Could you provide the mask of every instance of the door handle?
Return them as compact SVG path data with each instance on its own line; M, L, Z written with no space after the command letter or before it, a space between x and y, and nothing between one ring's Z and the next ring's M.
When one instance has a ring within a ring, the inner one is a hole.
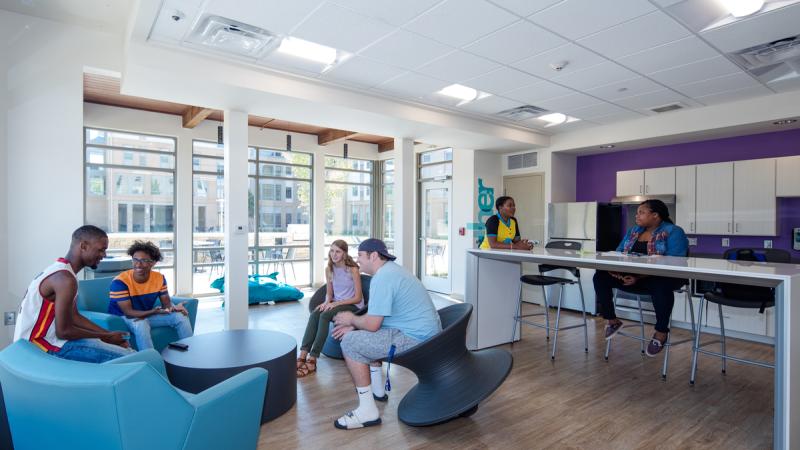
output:
M739 230L739 225L741 224L737 223L735 225L735 232L737 232L738 234Z
M731 231L731 223L729 223L731 222L727 223L727 232L730 233Z
M641 185L640 184L639 189L640 194L644 193L643 192L643 186Z
M694 222L690 222L690 231L694 231Z
M645 185L644 192L646 194L648 193L649 189L649 185Z

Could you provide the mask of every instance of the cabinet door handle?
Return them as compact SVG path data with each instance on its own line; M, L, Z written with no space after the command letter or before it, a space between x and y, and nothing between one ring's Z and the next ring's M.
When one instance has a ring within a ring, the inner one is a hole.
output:
M727 232L729 232L730 234L731 230L731 223L729 223L731 222L727 223Z
M737 223L735 225L735 232L737 232L738 234L739 230L739 225L741 224Z
M643 186L641 185L640 184L639 189L640 194L644 193L643 192Z
M694 222L690 222L690 231L694 231Z
M649 185L645 185L645 189L644 190L645 194L648 193L649 189Z

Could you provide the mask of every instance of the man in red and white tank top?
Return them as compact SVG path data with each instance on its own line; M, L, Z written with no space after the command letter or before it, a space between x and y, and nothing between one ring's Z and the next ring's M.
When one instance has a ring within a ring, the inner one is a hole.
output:
M83 267L96 268L98 263L104 258L108 243L106 232L90 224L77 229L73 234L71 245L66 257L60 258L35 277L29 286L20 307L19 316L15 330L14 341L21 339L29 340L44 351L61 358L89 362L104 362L133 352L126 341L127 333L116 331L112 332L101 328L79 313L76 304L78 283L76 275Z

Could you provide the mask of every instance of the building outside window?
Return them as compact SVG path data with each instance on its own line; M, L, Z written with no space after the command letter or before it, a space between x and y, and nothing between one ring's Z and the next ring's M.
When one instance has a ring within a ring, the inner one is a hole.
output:
M210 287L211 282L224 274L224 147L215 143L195 140L192 144L193 168L192 180L193 188L193 236L192 241L193 287L193 295L200 296L220 293Z
M371 194L373 179L373 161L326 157L325 162L326 181L325 186L325 246L329 246L334 240L342 239L349 243L351 256L357 256L357 249L358 243L372 236L372 209Z
M174 293L175 194L174 188L176 139L169 137L91 128L84 128L85 195L84 199L85 223L98 226L109 234L109 255L126 255L127 248L136 240L151 241L161 248L164 260L154 267L166 276L170 291Z
M394 244L395 240L394 233L394 197L393 193L394 187L394 159L388 159L381 162L381 194L382 198L381 213L382 220L381 227L381 236L390 251L394 249Z

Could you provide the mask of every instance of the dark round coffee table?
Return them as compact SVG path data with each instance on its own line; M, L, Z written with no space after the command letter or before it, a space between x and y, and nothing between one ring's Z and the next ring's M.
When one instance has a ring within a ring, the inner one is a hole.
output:
M190 346L186 352L167 347L161 352L170 382L178 388L191 393L198 393L250 368L259 367L268 370L268 379L261 424L269 421L288 411L296 403L296 340L289 335L274 331L250 329L246 330L229 330L193 336L179 341Z

